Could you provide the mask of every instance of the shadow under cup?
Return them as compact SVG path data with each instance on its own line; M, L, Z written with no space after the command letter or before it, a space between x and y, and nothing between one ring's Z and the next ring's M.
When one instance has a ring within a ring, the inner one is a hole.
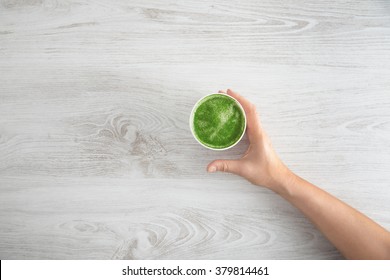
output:
M224 150L229 149L236 145L242 138L245 133L246 123L246 117L244 109L236 99L226 94L216 93L215 93L202 97L193 107L190 117L190 126L192 134L198 143L207 148L213 150Z

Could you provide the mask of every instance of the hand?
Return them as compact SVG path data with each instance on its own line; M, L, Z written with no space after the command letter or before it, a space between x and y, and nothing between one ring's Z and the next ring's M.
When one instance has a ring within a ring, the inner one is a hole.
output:
M240 95L232 90L228 89L227 92L221 90L218 92L227 94L236 99L242 106L245 111L247 120L247 128L246 130L250 144L246 152L241 159L235 160L216 160L210 163L207 168L208 172L214 172L218 171L234 173L245 178L253 184L263 186L275 191L279 191L278 189L288 180L292 177L292 173L283 163L276 154L268 137L262 128L259 116L256 110L256 106Z
M262 128L255 106L243 97L229 89L226 93L240 102L246 113L247 121L247 133L250 143L249 148L241 159L235 160L216 160L210 163L207 168L209 172L221 171L234 173L245 178L254 184L264 186L279 194L306 215L317 227L344 256L351 259L390 259L390 233L385 229L358 211L290 171L279 158L273 149L270 140Z

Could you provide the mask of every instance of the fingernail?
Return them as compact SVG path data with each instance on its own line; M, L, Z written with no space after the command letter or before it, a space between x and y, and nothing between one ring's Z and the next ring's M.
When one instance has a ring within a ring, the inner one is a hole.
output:
M217 170L216 166L210 166L208 172L212 173L217 171Z

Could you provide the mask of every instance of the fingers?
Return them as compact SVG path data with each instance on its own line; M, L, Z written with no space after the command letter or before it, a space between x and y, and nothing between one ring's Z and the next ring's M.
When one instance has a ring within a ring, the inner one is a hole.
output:
M229 89L228 89L226 93L234 98L241 104L245 111L245 112L249 113L253 108L251 108L253 105L250 101L245 98L237 93Z
M215 160L208 165L207 170L208 172L212 173L217 171L233 173L234 174L240 175L240 172L241 164L239 160Z
M242 106L245 112L247 120L247 131L249 139L252 142L257 140L262 135L262 131L260 119L256 109L256 106L248 100L239 94L235 92L230 89L228 89L226 93L236 99Z
M230 89L226 90L228 91L220 90L217 92L227 94L229 95L236 99L242 106L245 112L246 112L247 118L249 117L249 118L253 117L252 114L257 112L253 112L251 111L256 111L256 109L254 105L248 100L242 96L235 92ZM251 112L250 116L247 115Z

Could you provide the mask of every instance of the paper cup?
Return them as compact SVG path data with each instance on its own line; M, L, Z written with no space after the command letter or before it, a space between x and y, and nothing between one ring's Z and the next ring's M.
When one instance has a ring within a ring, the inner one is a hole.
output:
M221 93L213 93L208 95L207 95L198 100L194 106L193 107L190 116L189 123L192 135L199 144L208 149L213 150L220 151L229 149L235 146L242 138L245 133L247 121L245 112L243 108L239 102L236 99L229 95ZM204 99L205 99L212 95L222 95L225 97L231 98L238 106L240 108L241 112L244 117L244 128L238 140L229 146L221 148L216 148L208 146L200 141L196 135L195 131L194 130L194 117L196 110L201 103L202 103Z

